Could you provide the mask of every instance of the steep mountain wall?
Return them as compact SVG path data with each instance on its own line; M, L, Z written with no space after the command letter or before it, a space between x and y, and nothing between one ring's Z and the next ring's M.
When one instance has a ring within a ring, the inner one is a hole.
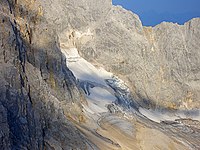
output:
M69 120L69 117L80 122L81 116L81 110L79 103L84 99L77 86L76 81L73 75L66 66L65 58L60 51L56 33L56 27L50 25L44 15L45 8L44 10L39 1L13 0L1 0L0 5L0 85L0 149L6 150L11 149L60 149L87 148L87 141Z
M193 19L182 26L170 23L163 23L154 27L143 27L138 16L126 10L119 6L112 6L111 0L50 0L46 1L32 0L0 0L0 7L0 101L0 147L3 149L87 149L96 147L75 127L71 120L78 122L84 122L81 105L85 100L83 95L72 72L67 68L66 59L59 48L76 48L80 55L97 66L102 66L107 70L113 72L127 83L135 99L140 104L147 107L176 108L191 109L200 107L199 99L200 73L200 44L199 40L200 32L200 19Z
M171 23L163 23L154 27L143 27L137 15L134 14L118 6L113 6L107 15L103 19L92 26L88 26L94 37L89 41L85 43L81 42L78 44L80 53L88 60L102 64L108 70L121 76L129 85L136 99L139 99L140 104L148 104L148 106L171 108L182 108L184 109L199 108L199 89L200 69L199 70L200 63L199 59L200 54L199 31L200 18L193 19L183 25L179 25Z

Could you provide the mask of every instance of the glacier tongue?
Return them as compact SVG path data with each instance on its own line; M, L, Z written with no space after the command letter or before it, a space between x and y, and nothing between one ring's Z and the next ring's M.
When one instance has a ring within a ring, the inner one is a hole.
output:
M116 100L114 93L111 88L107 85L106 80L107 79L112 79L113 74L108 72L102 68L96 68L95 66L88 62L79 55L77 50L76 48L72 48L67 51L68 50L63 50L65 55L66 55L68 68L71 70L79 82L79 83L81 87L84 91L85 92L88 104L87 106L83 106L86 112L88 112L92 114L97 114L101 113L108 112L107 106L112 103Z
M126 110L132 108L137 108L135 103L132 100L130 94L130 90L122 80L115 76L111 73L106 71L104 68L100 67L96 67L92 64L81 57L80 56L77 49L75 48L72 48L68 49L62 49L62 52L65 54L68 67L73 73L74 75L77 79L81 88L82 88L85 93L87 100L87 107L85 104L83 107L85 112L94 115L94 114L99 115L106 112L111 111L111 107L115 105L115 104L121 107L121 108L113 108L116 109L122 109Z
M77 48L70 48L68 49L62 49L62 51L66 57L68 67L73 73L79 82L80 87L82 88L86 95L88 105L83 106L85 112L90 114L99 116L102 113L109 112L113 108L109 108L115 104L120 107L116 109L120 109L126 114L131 112L135 113L136 111L138 115L145 117L155 122L159 123L163 121L174 121L181 118L188 118L188 117L193 119L200 120L199 116L200 112L197 109L198 116L187 115L182 112L167 112L156 110L149 110L144 108L140 106L135 102L133 100L130 93L129 89L124 82L112 73L108 72L102 67L95 67L94 65L87 61L79 55Z

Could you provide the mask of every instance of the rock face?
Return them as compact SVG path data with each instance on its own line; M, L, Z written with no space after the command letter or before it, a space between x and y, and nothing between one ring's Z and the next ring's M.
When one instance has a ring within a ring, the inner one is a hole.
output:
M153 108L154 106L164 108L180 108L187 109L200 108L199 97L200 99L200 44L199 40L200 36L200 19L194 19L181 26L176 24L168 23L163 23L154 27L143 27L137 15L118 6L112 6L111 0L50 0L46 1L32 0L0 0L0 7L0 106L0 145L1 149L12 149L16 150L37 149L92 149L96 148L75 126L74 122L82 122L84 119L81 105L85 100L83 93L80 89L74 76L71 71L67 68L66 59L59 48L76 48L81 56L87 60L102 66L109 71L113 72L127 82L132 94L139 104ZM63 40L66 45L60 44Z
M87 148L87 141L69 120L70 117L78 121L81 115L81 110L79 106L82 97L73 75L66 66L65 58L59 49L58 41L55 32L55 26L53 27L46 22L46 18L43 17L43 10L41 5L36 1L9 1L4 0L0 2L0 45L1 43L0 52L0 85L0 149L6 150L11 149L60 149Z
M171 23L162 23L154 27L143 27L138 17L130 12L118 6L113 6L104 18L99 23L98 21L92 26L87 26L93 34L93 38L89 41L85 43L78 42L79 50L82 56L91 61L96 61L112 72L122 76L132 89L135 99L139 99L141 104L151 104L146 106L152 106L164 108L181 108L186 109L199 108L199 90L200 68L199 70L200 63L199 59L200 53L200 45L199 41L200 31L200 18L193 19L183 25L179 25Z

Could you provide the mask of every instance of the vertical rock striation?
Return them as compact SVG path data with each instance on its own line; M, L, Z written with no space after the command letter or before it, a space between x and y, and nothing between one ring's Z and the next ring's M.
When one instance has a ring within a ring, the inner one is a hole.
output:
M78 120L81 115L80 101L83 99L76 84L76 81L73 75L66 66L65 58L60 51L55 28L48 24L47 20L44 16L44 11L45 11L39 1L11 0L4 0L0 2L1 9L0 12L0 54L0 63L1 61L0 70L0 146L2 150L15 149L62 149L87 148L88 142L74 126L69 119L70 117L75 120Z

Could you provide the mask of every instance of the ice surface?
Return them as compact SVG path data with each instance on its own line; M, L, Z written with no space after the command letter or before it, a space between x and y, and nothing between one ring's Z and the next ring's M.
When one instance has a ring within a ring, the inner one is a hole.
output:
M100 67L101 68L97 68L93 65L84 59L80 57L76 48L72 48L68 50L64 50L64 54L66 55L68 68L72 71L75 77L82 82L84 82L84 87L82 88L86 89L86 96L88 102L88 106L84 106L85 109L88 113L95 114L106 112L108 111L107 106L109 104L110 104L116 100L116 97L109 91L109 87L106 83L105 80L107 79L111 79L113 74L108 72L104 69Z
M90 106L90 105L93 107L90 107L93 112L97 113L101 113L109 111L108 110L106 106L109 104L110 104L116 100L116 97L111 94L111 93L104 89L97 87L95 87L90 90L91 94L88 96L87 97L88 101L90 102L89 105ZM96 107L95 107L92 105L96 105Z
M105 81L105 79L107 79L111 78L113 74L108 72L104 69L102 67L98 68L97 68L93 65L84 59L80 57L76 48L72 48L68 50L70 51L65 51L64 55L65 54L67 58L67 65L68 67L73 73L77 79L82 80L98 83L103 85L107 85Z

